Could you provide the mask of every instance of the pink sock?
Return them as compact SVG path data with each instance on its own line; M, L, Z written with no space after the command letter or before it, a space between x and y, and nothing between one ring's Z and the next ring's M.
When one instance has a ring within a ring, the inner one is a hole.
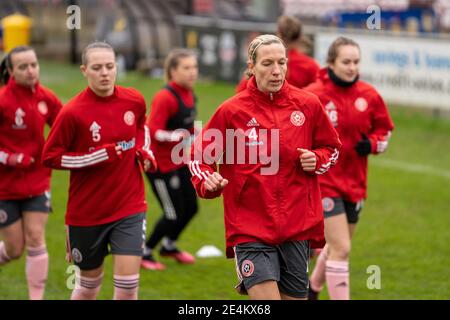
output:
M126 275L128 276L120 275L115 275L113 280L114 284L114 295L113 300L138 300L139 274L134 275Z
M0 265L3 265L7 263L11 260L6 251L6 247L3 241L0 241Z
M42 300L44 295L45 286L47 278L48 272L48 255L47 250L45 245L41 245L43 246L33 248L29 247L27 248L26 267L26 277L28 282L29 296L29 300Z
M72 292L71 300L95 300L100 290L103 276L103 273L97 277L93 278L86 277L80 276Z
M321 251L316 261L316 263L315 267L311 276L310 283L312 289L316 292L320 292L323 288L323 284L324 284L326 279L325 276L325 270L326 262L328 258L327 250L321 250Z
M349 274L349 265L348 261L334 261L326 260L326 278L329 295L331 300L350 300Z

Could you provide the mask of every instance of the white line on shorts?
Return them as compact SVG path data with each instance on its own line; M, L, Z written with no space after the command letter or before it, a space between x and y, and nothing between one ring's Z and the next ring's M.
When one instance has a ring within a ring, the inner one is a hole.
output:
M416 164L407 162L400 161L387 159L372 159L371 164L376 166L390 168L397 169L408 172L417 173L423 173L432 175L445 178L450 179L450 171L442 170L438 170L433 167L420 164Z

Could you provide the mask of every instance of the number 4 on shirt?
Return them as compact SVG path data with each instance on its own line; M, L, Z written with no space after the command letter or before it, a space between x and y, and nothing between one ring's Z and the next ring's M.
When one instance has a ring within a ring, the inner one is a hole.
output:
M258 135L256 131L256 128L252 128L248 136L249 139L252 140L256 140L258 139Z

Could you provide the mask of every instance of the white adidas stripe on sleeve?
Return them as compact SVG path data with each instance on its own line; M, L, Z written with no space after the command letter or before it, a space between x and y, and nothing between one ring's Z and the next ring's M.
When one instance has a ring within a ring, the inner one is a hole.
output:
M196 161L190 161L189 166L190 171L192 176L197 176L201 181L202 177L196 170L196 166L195 168L194 163Z
M331 157L330 156L330 161L326 163L321 165L319 169L314 172L319 175L322 174L323 174L328 171L332 164L334 166L339 156L339 152L337 149L333 149L335 150Z
M91 154L80 156L62 156L61 162L61 166L67 168L78 168L85 167L104 161L109 159L106 149L101 149L96 151Z
M150 151L151 140L150 133L149 129L147 125L144 125L144 144L143 149L148 152Z
M190 171L192 176L197 176L200 180L205 179L207 179L210 174L208 171L202 171L200 168L198 159L193 161L190 161L189 166Z

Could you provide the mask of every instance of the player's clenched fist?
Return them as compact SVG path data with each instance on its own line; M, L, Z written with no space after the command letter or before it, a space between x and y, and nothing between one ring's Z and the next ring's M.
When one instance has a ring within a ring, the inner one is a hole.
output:
M205 181L204 182L205 189L211 192L214 192L218 190L222 189L228 184L228 180L223 178L218 172L214 172L213 174L209 175Z
M154 156L152 152L144 149L140 149L136 151L137 158L138 160L141 164L145 172L155 172L157 169L157 164Z
M30 166L30 165L34 163L34 158L30 156L23 153L13 153L8 156L7 161L7 165L14 167L21 168L26 168Z
M305 149L297 148L300 154L299 159L300 157L300 162L303 170L309 172L313 171L315 170L317 161L316 156L312 151Z

